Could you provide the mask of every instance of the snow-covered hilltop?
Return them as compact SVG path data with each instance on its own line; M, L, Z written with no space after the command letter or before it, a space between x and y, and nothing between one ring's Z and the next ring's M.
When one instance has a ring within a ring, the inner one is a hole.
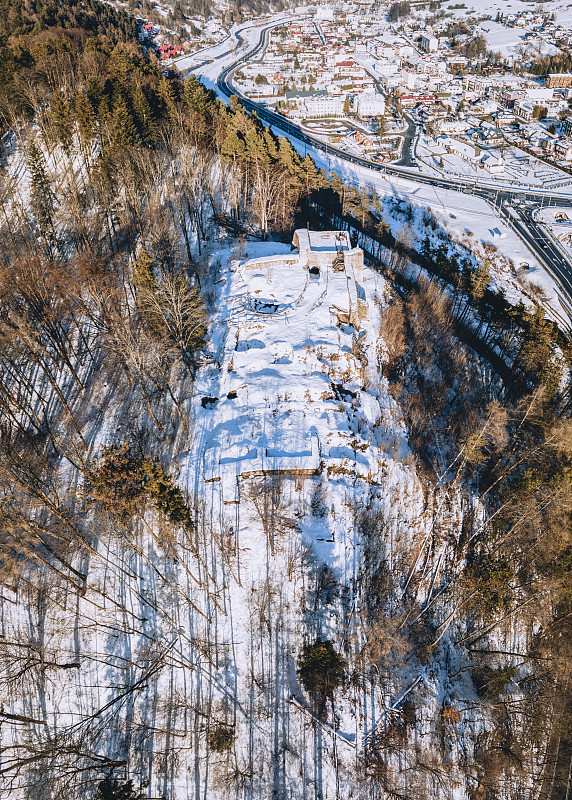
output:
M463 648L456 648L447 632L453 602L447 588L463 526L475 521L475 510L457 490L431 491L419 481L400 411L380 370L388 349L379 332L391 291L387 281L366 264L346 232L301 230L295 231L294 248L264 241L220 252L210 346L187 402L188 433L181 429L171 460L178 466L177 479L196 509L193 525L170 526L157 511L142 509L139 523L123 528L118 519L102 531L78 564L76 592L59 583L52 573L30 573L31 579L3 588L2 612L5 679L13 686L9 720L3 731L14 798L26 797L29 784L66 796L71 786L81 787L79 768L110 770L116 778L136 777L150 797L187 798L368 798L414 786L417 797L468 797L480 774L474 747L490 725L490 712L477 701ZM345 668L338 685L318 704L299 674L304 646L331 641ZM40 655L21 666L18 647ZM108 437L125 438L109 419ZM435 616L445 624L439 636ZM433 659L434 640L442 641Z
M193 458L207 481L220 481L222 494L235 497L236 485L249 476L289 474L312 475L349 472L355 477L379 483L381 466L378 441L370 435L375 426L382 430L384 414L378 400L378 364L379 294L384 281L371 270L364 270L362 250L351 247L347 233L297 231L294 236L299 252L252 259L244 263L231 262L214 328L220 328L219 351L198 376L196 387L202 407L198 409L197 423L201 432Z

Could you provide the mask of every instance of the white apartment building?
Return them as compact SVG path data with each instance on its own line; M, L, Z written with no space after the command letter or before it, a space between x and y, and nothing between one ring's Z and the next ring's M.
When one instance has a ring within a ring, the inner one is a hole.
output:
M341 94L335 95L330 95L324 90L316 91L302 91L286 92L285 99L288 104L295 106L294 112L296 116L320 117L337 116L343 115L344 111L345 95Z
M417 77L415 73L402 69L399 76L399 84L408 89L415 89L417 82Z
M445 61L437 61L425 57L416 63L416 71L420 74L435 76L445 75L447 72L447 65Z
M365 93L359 95L356 99L356 110L359 115L365 117L373 117L382 116L385 112L385 101L382 95L375 93Z
M307 98L305 106L309 117L316 117L342 116L344 112L344 107L345 97L341 95L337 96Z
M473 91L479 94L484 94L485 92L492 84L490 79L481 75L475 74L465 75L462 79L464 91Z
M557 155L566 160L572 160L572 141L569 139L556 141L555 148Z
M514 103L514 112L517 116L526 121L529 121L533 119L534 110L537 104L536 102L526 99L517 99Z
M366 72L362 65L357 63L352 59L344 58L336 59L335 68L337 75L341 78L353 78L358 79L363 78L366 74Z
M401 58L409 58L413 56L415 52L414 48L409 45L400 45L399 48L398 53Z
M399 75L389 75L387 76L382 76L382 84L387 91L393 90L397 89L400 85L400 79Z
M376 47L375 51L378 58L391 59L395 57L398 53L397 49L392 45L385 44L381 44Z
M376 61L374 68L377 75L384 76L388 76L397 74L400 70L399 64L394 61Z
M421 48L427 52L436 52L439 48L439 41L436 37L429 35L421 35Z

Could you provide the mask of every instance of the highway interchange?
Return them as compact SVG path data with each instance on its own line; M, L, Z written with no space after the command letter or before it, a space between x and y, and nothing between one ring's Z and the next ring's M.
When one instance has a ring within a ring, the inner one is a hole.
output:
M284 133L290 138L360 167L364 167L383 173L386 178L397 177L419 184L424 184L478 196L493 206L498 214L524 242L557 283L561 291L560 300L572 320L572 263L543 225L536 221L535 212L542 206L572 207L572 194L552 191L545 191L480 180L425 175L411 168L394 164L379 164L343 151L312 136L287 119L262 105L239 94L232 84L232 74L242 64L253 59L266 48L268 31L280 24L284 24L282 20L268 25L261 30L258 43L221 69L216 82L219 92L228 99L235 93L246 108L255 112L261 120ZM238 41L237 51L246 45L238 30L235 34Z

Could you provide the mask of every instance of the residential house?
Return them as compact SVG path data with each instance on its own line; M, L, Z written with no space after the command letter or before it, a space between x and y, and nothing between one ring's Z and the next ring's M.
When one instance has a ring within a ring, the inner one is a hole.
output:
M558 156L568 161L572 161L572 139L561 139L555 143L555 151Z
M484 153L481 158L481 164L486 170L493 174L497 174L504 171L504 159L500 152L495 150L491 150Z
M550 73L546 76L545 83L545 88L561 88L568 87L572 86L572 73Z

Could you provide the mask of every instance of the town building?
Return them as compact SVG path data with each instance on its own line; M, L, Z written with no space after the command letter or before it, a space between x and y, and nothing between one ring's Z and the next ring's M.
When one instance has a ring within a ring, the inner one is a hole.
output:
M421 35L421 48L427 52L436 52L439 48L439 41L436 37L429 35Z
M325 90L318 90L316 91L289 91L285 93L285 99L287 104L292 107L293 106L292 110L298 112L298 116L318 117L341 116L344 112L345 97L340 95L339 96L331 95Z
M545 83L545 88L564 88L572 86L572 73L550 73L546 76Z
M572 140L569 139L559 140L559 141L555 143L555 149L557 156L564 159L568 161L572 161Z
M561 129L564 136L568 137L572 135L572 117L569 116L564 119L561 124Z
M363 117L373 117L382 116L385 112L385 101L383 96L377 93L373 94L367 93L356 96L356 110L359 115Z

